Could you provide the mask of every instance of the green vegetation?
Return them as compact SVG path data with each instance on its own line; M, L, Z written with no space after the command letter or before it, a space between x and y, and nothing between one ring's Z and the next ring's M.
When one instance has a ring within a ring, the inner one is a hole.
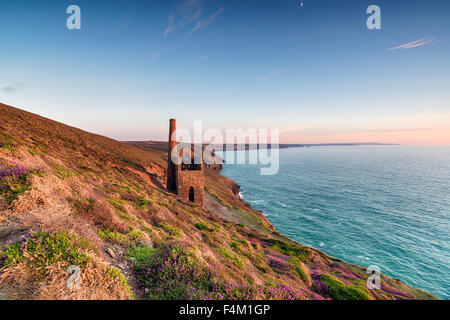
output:
M9 205L21 195L30 189L30 184L29 180L28 175L23 175L14 179L9 179L9 182L5 179L0 182L0 193L3 197L8 205Z
M72 205L75 210L75 214L78 215L85 213L89 214L93 214L95 210L94 207L94 200L92 199L68 199L69 201Z
M114 199L108 199L107 202L111 204L117 211L122 213L126 211L123 206L124 202L122 200Z
M134 246L136 247L131 247L125 254L125 256L129 259L134 259L136 263L136 266L141 266L145 264L150 264L151 260L155 254L156 250L152 248L145 246Z
M13 163L9 163L4 167L0 168L0 193L1 197L6 204L9 205L21 195L30 190L31 186L30 175L34 172L23 166Z
M143 232L139 230L134 229L131 231L126 233L122 233L114 231L107 229L103 230L98 230L97 232L98 234L103 240L122 245L129 246L135 245L141 238L143 234Z
M0 131L0 148L6 149L11 151L15 151L16 149L16 144L15 140L13 136L1 130Z
M289 256L293 256L304 262L308 262L309 258L311 254L311 250L307 248L304 248L290 244L286 243L286 242L274 239L268 239L267 238L266 243L268 243L270 248L282 254L288 255Z
M287 286L269 287L253 285L253 279L248 276L244 276L245 281L250 284L244 284L238 285L225 281L223 275L214 271L214 267L207 266L193 255L184 243L176 243L162 246L151 255L147 261L135 269L139 285L147 294L147 299L162 300L187 300L212 299L216 300L225 299L247 300L254 299L299 299L300 295Z
M206 225L202 223L196 223L195 226L198 229L204 231L213 232L214 230L214 229L209 227Z
M166 231L168 233L173 236L178 237L180 236L180 231L177 227L173 227L163 223L159 223L159 227L160 227Z
M241 268L243 267L243 263L239 256L230 250L226 248L220 247L216 248L215 249L216 253L217 253L221 256L226 260L230 262L236 266Z
M107 273L110 277L114 279L118 279L121 285L129 289L127 282L127 278L124 276L120 270L113 266L108 266L107 269ZM132 297L132 293L130 289L130 294Z
M45 267L50 264L60 261L64 261L70 264L81 266L85 266L89 260L87 252L93 249L86 240L84 241L73 235L65 231L51 231L47 230L38 232L31 231L21 239L8 245L0 254L0 268L6 266L10 266L17 263L25 262L38 270L45 272Z
M293 273L297 274L307 286L311 285L311 279L309 275L303 268L299 259L294 257L291 257L288 261L292 269Z
M74 171L68 169L62 165L58 164L54 166L54 173L59 179L63 180L67 178L73 176L78 174Z
M3 148L11 151L15 151L16 149L17 148L13 145L9 144L0 144L0 148Z
M328 289L330 295L333 299L338 300L371 300L371 295L367 288L358 285L354 286L350 286L346 285L341 281L329 274L323 274L320 279L321 283L325 285Z
M144 209L148 208L148 206L153 204L154 202L150 200L146 200L146 199L142 197L138 197L135 202L136 208L140 210L144 210Z

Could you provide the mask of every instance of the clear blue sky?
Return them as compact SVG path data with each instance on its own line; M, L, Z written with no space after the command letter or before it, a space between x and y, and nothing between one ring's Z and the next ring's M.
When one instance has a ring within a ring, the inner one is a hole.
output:
M365 141L417 143L450 143L450 2L446 0L337 1L333 0L233 0L129 1L70 0L46 1L0 0L0 101L93 132L119 139L166 139L169 117L176 117L180 126L189 127L194 120L202 120L205 127L230 128L281 128L281 142L332 142ZM66 9L71 3L81 7L82 29L69 31L66 27ZM381 7L382 30L368 30L366 26L366 9L371 3Z

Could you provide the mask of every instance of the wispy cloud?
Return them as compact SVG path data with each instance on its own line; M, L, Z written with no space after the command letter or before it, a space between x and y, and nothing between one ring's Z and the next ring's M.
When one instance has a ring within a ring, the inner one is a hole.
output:
M424 38L419 40L411 42L398 46L393 47L388 49L389 50L398 50L409 49L424 46L429 44L433 42L437 38L432 38L426 39L428 38Z
M287 71L287 69L282 69L278 70L275 70L266 75L262 76L259 76L255 77L255 80L259 82L260 81L265 81L269 79L272 75L279 74L283 73Z
M150 61L152 63L156 62L160 57L162 54L162 52L160 51L154 51L151 56Z
M175 28L173 24L174 22L174 15L172 14L170 14L168 20L168 26L164 32L163 35L165 37L167 37L169 33L176 29Z
M208 26L214 21L217 16L221 14L224 10L224 8L222 7L215 12L207 19L199 21L197 23L191 30L189 33L189 34L193 34L195 32Z
M213 22L219 14L221 14L224 10L223 6L220 8L207 18L201 19L203 11L202 2L201 0L186 0L176 5L170 14L167 22L167 26L163 33L163 37L165 38L174 31L182 29L186 26L190 24L194 24L188 33L190 35L199 30L205 28Z
M207 60L211 59L211 56L207 55L204 55L200 56L200 59L203 60Z
M4 86L5 87L0 87L0 93L9 94L17 92L24 89L25 87L26 86L22 83L16 83L16 84Z

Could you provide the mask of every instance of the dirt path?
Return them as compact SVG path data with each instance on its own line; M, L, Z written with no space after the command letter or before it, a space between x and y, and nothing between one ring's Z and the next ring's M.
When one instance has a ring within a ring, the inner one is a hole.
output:
M294 243L303 246L299 243L277 232L273 232L265 227L261 223L258 219L255 219L255 216L249 213L239 209L231 208L225 205L212 195L205 191L204 199L204 203L205 209L213 213L219 217L223 219L231 221L240 224L242 224L250 228L270 237L290 243Z
M238 223L242 223L233 215L232 209L222 204L213 196L206 192L205 193L204 197L204 201L205 209L206 209L220 217L220 218Z
M231 221L240 224L244 225L263 234L276 238L282 238L277 234L276 234L264 227L260 220L258 220L255 216L248 212L227 206L222 203L216 198L212 195L207 192L205 192L204 200L205 208L219 217L223 219Z

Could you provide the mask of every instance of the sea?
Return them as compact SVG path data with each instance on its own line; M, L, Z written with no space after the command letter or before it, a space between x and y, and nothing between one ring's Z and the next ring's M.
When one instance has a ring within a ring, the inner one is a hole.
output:
M278 231L301 243L318 249L333 257L362 266L377 266L382 273L398 279L410 286L428 291L440 299L450 299L450 146L393 146L322 146L279 149L279 169L276 175L261 175L261 165L247 164L236 164L231 161L225 162L222 174L232 179L240 185L242 198L256 209L261 210ZM225 151L222 155L226 158L242 153L247 157L259 150L243 151Z

